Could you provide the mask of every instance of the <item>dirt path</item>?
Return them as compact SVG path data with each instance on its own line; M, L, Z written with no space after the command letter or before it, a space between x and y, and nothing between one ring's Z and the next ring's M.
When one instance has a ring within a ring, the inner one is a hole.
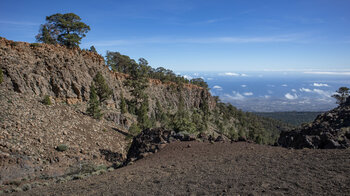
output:
M136 162L132 165L98 176L81 180L72 181L62 184L56 184L51 187L44 187L31 190L27 192L17 193L21 195L25 194L32 195L350 195L350 149L344 150L293 150L275 147L252 144L240 142L236 143L217 143L213 144L196 142L176 142L168 145L159 152Z

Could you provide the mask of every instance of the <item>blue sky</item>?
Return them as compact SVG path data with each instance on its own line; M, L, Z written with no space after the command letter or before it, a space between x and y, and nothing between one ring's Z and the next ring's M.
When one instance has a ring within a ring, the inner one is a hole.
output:
M333 71L350 71L350 0L344 0L199 0L131 0L125 1L100 0L68 1L64 0L56 1L0 0L0 36L17 41L35 42L35 36L38 32L40 24L45 23L45 17L57 13L65 13L72 12L80 16L83 22L91 26L91 30L83 40L80 47L88 48L93 44L97 49L103 56L107 50L120 52L136 59L144 57L155 67L162 66L177 71L247 71L270 70Z

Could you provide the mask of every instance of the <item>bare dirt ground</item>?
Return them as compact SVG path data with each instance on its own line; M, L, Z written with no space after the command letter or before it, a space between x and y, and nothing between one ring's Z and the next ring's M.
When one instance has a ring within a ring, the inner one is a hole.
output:
M213 144L200 142L176 142L168 145L157 153L140 160L131 165L122 168L102 175L41 188L36 188L26 192L16 193L20 195L350 195L350 149L342 150L315 150L311 149L295 150L278 147L267 146L241 142L233 143L217 143Z

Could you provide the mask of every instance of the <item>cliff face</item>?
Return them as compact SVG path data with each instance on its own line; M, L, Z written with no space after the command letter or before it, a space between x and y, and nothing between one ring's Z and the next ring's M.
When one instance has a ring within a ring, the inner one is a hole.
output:
M136 121L135 116L129 114L121 115L119 107L121 93L127 99L131 99L130 89L124 85L124 81L128 79L127 75L110 71L105 65L103 57L95 53L74 49L68 49L64 47L44 44L33 44L22 42L14 42L0 37L0 68L3 72L3 81L0 86L0 188L6 181L19 180L25 176L33 180L39 175L60 176L75 172L82 172L82 165L109 165L121 162L127 157L128 142L125 138L132 121ZM181 87L173 83L163 83L158 80L150 79L146 91L149 96L149 102L150 116L155 112L157 102L159 102L165 111L176 112L181 96L187 109L198 108L205 100L211 109L215 107L215 102L207 90L194 85L186 84ZM97 121L84 114L89 96L91 83L98 72L102 74L108 85L113 91L111 98L104 103L103 110L105 119ZM55 104L48 106L40 103L45 95L48 95ZM66 145L68 150L61 152L57 150L59 145Z
M123 83L126 77L124 74L116 73L112 72L105 66L103 57L95 53L76 49L68 49L64 47L44 44L32 44L21 42L15 42L0 38L0 67L4 73L4 81L3 85L8 89L23 93L30 93L40 96L49 95L57 101L65 101L69 104L73 104L89 100L90 84L97 72L101 72L114 93L109 107L118 108L121 92L127 98L131 97L128 90ZM215 102L206 89L192 85L185 85L184 88L178 89L170 84L164 84L157 80L150 80L149 86L147 90L150 97L150 110L153 111L157 99L165 108L171 107L175 109L178 102L180 93L183 96L185 105L188 109L193 107L197 108L202 103L203 99L207 99L210 108L215 107Z
M350 98L347 103L332 110L324 113L320 115L315 119L313 123L298 129L288 132L282 132L278 141L279 144L284 147L301 148L346 148L350 147Z

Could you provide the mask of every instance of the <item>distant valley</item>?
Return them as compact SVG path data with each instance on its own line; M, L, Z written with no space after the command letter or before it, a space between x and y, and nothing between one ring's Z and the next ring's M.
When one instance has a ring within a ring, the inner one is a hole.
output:
M295 126L299 126L303 124L304 123L309 123L313 121L318 115L322 113L323 112L256 112L257 115L260 116L276 119Z
M284 112L288 111L309 112L313 112L326 111L336 107L335 99L330 96L341 86L348 86L350 83L347 73L333 72L295 72L289 71L285 72L281 71L263 71L247 72L243 71L227 72L179 72L187 78L202 77L208 84L212 95L219 96L221 100L232 104L243 111L256 112Z

